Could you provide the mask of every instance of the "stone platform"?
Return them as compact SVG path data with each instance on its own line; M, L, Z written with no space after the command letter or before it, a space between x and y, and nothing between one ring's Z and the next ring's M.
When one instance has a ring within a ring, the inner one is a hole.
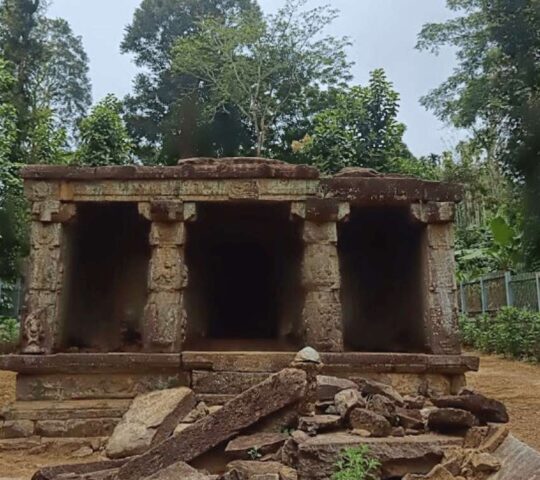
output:
M179 386L187 386L193 389L200 399L211 405L222 404L290 364L295 356L295 352L185 352L177 354L147 354L118 353L106 354L82 353L47 355L8 355L0 357L0 369L17 372L16 402L5 409L1 416L0 438L50 437L100 437L109 435L135 396L144 392ZM402 394L442 395L457 392L464 384L464 372L478 370L478 359L470 356L391 353L350 353L321 353L324 365L323 374L356 380L367 378L390 384Z

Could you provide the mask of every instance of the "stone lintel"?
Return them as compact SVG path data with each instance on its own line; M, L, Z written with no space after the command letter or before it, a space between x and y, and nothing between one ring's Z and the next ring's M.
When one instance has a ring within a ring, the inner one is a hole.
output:
M184 207L182 202L174 201L167 201L163 200L161 201L143 202L139 203L139 213L148 220L153 222L168 223L181 222L184 218Z
M291 216L294 218L299 218L315 224L319 224L334 223L348 220L350 212L350 207L349 203L333 199L325 199L311 197L302 202L291 202Z
M336 177L321 180L321 191L326 198L338 198L356 205L371 204L394 205L433 201L438 202L447 202L456 203L461 201L463 196L463 186L454 184L422 180L416 178L392 176L381 176L377 177Z
M451 202L428 202L426 203L415 203L410 205L410 211L413 218L417 221L425 224L448 223L455 221L455 203Z

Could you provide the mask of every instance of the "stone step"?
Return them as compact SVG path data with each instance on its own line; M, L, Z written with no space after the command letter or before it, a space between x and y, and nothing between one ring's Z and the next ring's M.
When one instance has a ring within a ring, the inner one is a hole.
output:
M89 454L95 452L99 452L103 450L109 437L69 438L42 438L35 436L27 438L13 439L0 439L0 453L14 451L27 451L31 454L41 454L46 453L52 455L71 455L83 449ZM83 457L83 451L80 456Z

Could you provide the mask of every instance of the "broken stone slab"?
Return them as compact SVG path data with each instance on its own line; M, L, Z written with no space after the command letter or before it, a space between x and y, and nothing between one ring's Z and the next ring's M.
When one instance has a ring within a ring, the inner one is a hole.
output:
M0 439L24 438L31 437L34 433L34 422L30 420L8 420L4 421L0 421Z
M392 428L389 422L383 416L369 410L360 408L355 408L350 412L349 419L349 424L353 430L364 430L369 431L372 437L384 437L390 435Z
M343 390L350 389L358 389L357 385L353 381L346 379L331 376L321 375L317 375L317 390L318 400L323 401L333 400L336 394Z
M501 469L489 479L491 480L540 480L540 453L517 439L510 434L493 454L501 463Z
M459 395L440 396L432 399L432 402L435 406L443 408L457 408L469 411L475 415L483 423L491 422L498 423L508 423L509 417L505 405L499 401L485 396L467 389L463 389Z
M92 480L101 478L105 478L104 475L108 475L112 476L117 471L119 467L126 463L126 459L120 459L118 460L112 460L70 465L64 465L52 467L48 467L41 469L33 475L32 480L62 480L62 478L68 478L77 479L78 475L86 480Z
M120 422L115 428L106 448L106 453L109 458L124 458L140 454L146 451L154 444L158 443L172 435L180 420L185 417L195 406L196 402L194 392L188 388L181 387L179 388L156 391L141 395L135 398Z
M380 461L382 465L383 478L395 477L400 478L409 472L411 464L415 465L416 472L427 473L440 462L446 449L459 447L462 441L461 437L445 436L434 434L424 434L412 437L363 438L355 435L339 432L318 435L298 444L298 454L297 468L300 479L327 480L335 471L335 465L342 451L348 448L353 448L363 445L367 445L372 456Z
M248 480L250 480L257 475L278 475L280 480L297 480L298 476L296 470L279 462L271 461L266 462L258 461L252 461L239 460L228 463L227 468L231 470L235 470L242 476Z
M431 411L428 416L427 425L430 430L443 433L449 433L466 430L477 425L478 421L476 417L468 411L452 408L440 408Z
M296 369L284 369L239 395L225 405L218 411L193 424L175 436L166 440L146 453L130 461L120 469L117 480L139 480L151 475L168 466L180 461L188 462L208 451L263 418L287 406L299 401L304 395L307 383L306 375L304 371Z
M500 461L495 457L489 453L485 452L476 452L470 457L470 462L472 467L475 472L492 473L496 472L500 469L501 465Z
M342 422L342 418L338 415L316 415L312 416L308 416L300 417L298 424L298 429L307 433L311 435L314 435L320 432L323 432L339 428Z
M252 459L252 455L258 455L262 456L277 452L289 437L287 435L280 433L258 433L253 435L241 436L236 438L229 442L224 452L230 457L241 460L247 460Z
M362 397L360 393L357 389L347 389L337 393L334 398L335 407L339 415L343 418L347 418L351 410L357 407L364 408L366 405L366 401Z
M208 406L203 402L199 402L193 410L181 420L181 423L194 423L199 420L210 414L210 410Z
M396 409L396 405L392 400L387 397L380 394L375 394L368 397L367 404L367 408L371 410L380 415L384 416L389 422L393 424L397 424Z
M444 467L440 465L437 465L426 475L408 474L403 477L403 480L457 480L455 476Z
M420 410L408 409L397 407L395 412L397 416L399 423L403 428L408 429L424 430L424 424L423 417Z
M413 409L420 410L424 408L426 402L426 398L422 396L417 396L405 395L403 398L405 404L405 408L409 409Z
M146 478L145 480L209 480L209 476L202 473L183 462L178 462Z
M384 396L388 398L393 401L396 405L400 406L404 406L404 400L402 396L390 385L375 381L361 378L362 379L358 379L358 385L360 390L363 395L370 395L379 394Z

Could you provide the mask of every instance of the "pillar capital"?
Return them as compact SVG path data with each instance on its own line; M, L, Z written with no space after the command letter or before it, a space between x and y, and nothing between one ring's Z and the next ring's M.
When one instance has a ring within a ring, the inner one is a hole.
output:
M412 217L418 222L426 224L449 223L453 222L455 218L455 203L451 202L429 202L425 203L415 203L410 205L410 212Z

